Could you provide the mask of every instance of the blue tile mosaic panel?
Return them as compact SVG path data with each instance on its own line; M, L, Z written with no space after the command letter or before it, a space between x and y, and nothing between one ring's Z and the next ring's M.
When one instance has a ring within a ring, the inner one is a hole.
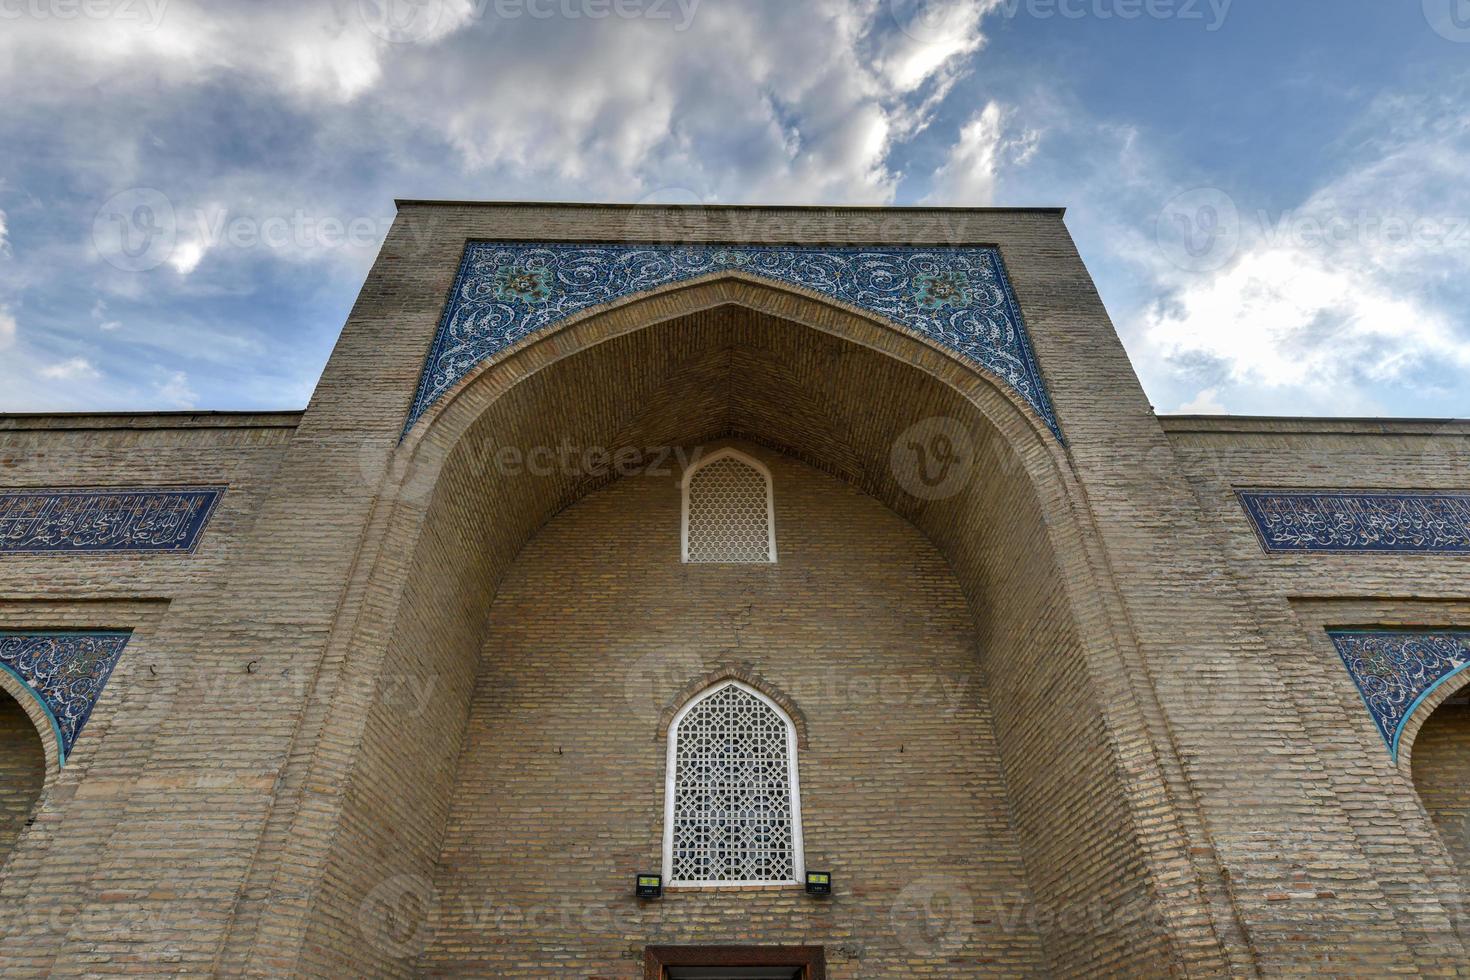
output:
M1394 760L1398 758L1399 740L1405 725L1416 708L1436 689L1470 667L1470 631L1329 630L1329 635L1360 693Z
M220 487L189 487L181 488L89 488L0 490L0 557L9 554L63 553L98 554L141 552L192 553L226 488Z
M480 363L528 336L589 308L664 286L729 269L818 292L912 329L968 359L1012 388L1060 440L1059 427L998 250L985 247L854 247L473 242L468 245L431 349L405 426L405 434L431 405Z
M130 633L113 631L97 632L80 631L22 632L0 631L0 667L20 681L44 708L54 727L61 750L63 764L87 721L130 637Z
M1400 552L1434 554L1470 554L1470 493L1372 491L1282 490L1250 489L1236 492L1266 552Z

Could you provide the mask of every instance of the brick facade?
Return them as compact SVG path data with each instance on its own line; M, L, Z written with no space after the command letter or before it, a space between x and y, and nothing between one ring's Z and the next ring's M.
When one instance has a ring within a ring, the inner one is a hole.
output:
M942 974L954 962L997 975L1035 974L1042 963L1019 845L1010 818L987 692L975 660L977 640L963 594L943 557L914 528L866 496L787 457L758 452L773 468L780 563L732 567L678 562L679 490L670 474L627 478L582 499L537 533L508 571L492 609L434 886L436 909L422 969L509 976L550 944L564 975L641 976L641 943L819 943L844 949L827 957L831 977ZM665 750L657 712L690 678L703 678L722 664L740 665L788 697L808 720L800 784L808 865L834 872L835 898L816 902L797 890L671 892L661 903L637 903L628 888L629 871L659 869ZM890 914L907 887L972 910L973 917L931 937L919 929L895 929ZM952 854L915 844L926 840L949 842Z
M46 791L0 873L0 959L14 975L87 972L639 977L643 945L692 942L823 944L832 976L1466 974L1460 855L1441 829L1464 746L1441 689L1418 709L1400 761L1391 759L1326 636L1332 626L1470 627L1470 557L1450 554L1264 554L1233 493L1240 486L1463 491L1470 487L1470 424L1156 417L1055 210L663 208L405 203L304 414L0 418L0 487L227 485L194 555L0 556L0 629L131 629L133 638L64 768L47 761ZM995 245L1006 263L1065 444L1005 385L923 336L816 293L733 270L580 312L480 363L399 438L466 239ZM631 877L659 861L664 724L679 690L725 669L751 672L801 710L808 850L838 881L825 903L793 890L672 893L655 905L631 900ZM775 473L778 564L700 568L679 563L676 473L616 476L592 449L639 460L736 441ZM938 496L916 487L896 460L936 420L964 451L964 478Z

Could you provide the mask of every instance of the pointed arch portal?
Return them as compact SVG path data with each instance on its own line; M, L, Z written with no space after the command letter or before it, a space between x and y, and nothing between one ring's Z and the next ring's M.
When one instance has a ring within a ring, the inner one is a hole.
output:
M703 277L734 272L809 291L897 324L967 359L1010 387L1060 440L1061 433L998 248L981 246L921 247L890 246L838 247L634 243L472 242L467 245L405 423L405 435L430 407L476 367L524 338L598 306Z
M382 491L385 549L367 574L367 589L387 604L358 628L387 638L378 668L387 677L434 670L439 710L406 719L383 704L371 706L359 758L434 774L392 800L350 796L342 820L368 820L404 839L392 866L406 874L429 874L439 857L422 815L445 813L487 635L487 611L505 575L532 536L560 513L620 477L615 467L580 465L509 471L501 462L546 445L586 448L576 459L618 458L619 450L720 445L738 439L804 463L875 499L926 535L948 562L971 610L1007 788L1034 901L1039 908L1093 908L1126 894L1143 906L1160 902L1154 882L1194 880L1190 854L1166 843L1190 837L1172 817L1135 813L1133 801L1151 797L1160 769L1119 762L1108 716L1134 683L1121 669L1102 571L1094 560L1084 498L1059 440L1040 383L1018 320L978 327L975 337L1019 345L1012 378L911 327L815 289L751 273L766 255L815 258L828 250L730 249L711 275L716 248L690 251L703 265L698 276L620 298L606 294L558 320L537 304L559 302L551 290L572 274L501 276L497 257L528 257L545 246L484 244L469 249ZM905 292L961 252L980 270L1003 276L993 250L897 250L910 271L894 290L920 319L979 324L971 315L943 314L959 292L929 280L931 293ZM1161 916L1142 916L1127 943L1129 969L1144 972L1177 956L1175 944L1214 933L1212 920L1166 930ZM1083 969L1097 956L1095 936L1045 924L1046 959L1056 970ZM914 480L913 452L942 449L947 469L939 486ZM625 246L661 269L686 260L678 248ZM324 907L357 908L364 897L346 889ZM331 918L319 918L306 930L309 944L331 929ZM330 859L354 866L365 858L338 848ZM1107 852L1108 875L1092 874L1099 851ZM865 250L848 249L843 261L857 263Z

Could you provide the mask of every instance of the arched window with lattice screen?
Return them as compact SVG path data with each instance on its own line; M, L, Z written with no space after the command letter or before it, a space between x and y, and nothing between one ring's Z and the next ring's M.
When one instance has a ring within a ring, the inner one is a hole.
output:
M769 470L758 461L734 449L724 449L701 460L689 469L683 481L682 558L688 563L771 563L776 561L772 483Z
M671 885L718 887L722 886L796 884L804 877L796 732L790 717L770 698L753 688L734 680L719 683L692 698L675 716L669 728L664 837L664 879Z

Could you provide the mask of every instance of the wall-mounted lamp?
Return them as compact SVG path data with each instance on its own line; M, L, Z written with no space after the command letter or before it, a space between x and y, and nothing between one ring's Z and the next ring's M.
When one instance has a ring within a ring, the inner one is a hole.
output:
M805 890L808 895L825 897L831 895L832 885L830 872L822 871L807 871L805 877Z
M647 900L658 899L662 898L662 880L661 875L653 874L640 874L636 876L635 891L637 898Z

